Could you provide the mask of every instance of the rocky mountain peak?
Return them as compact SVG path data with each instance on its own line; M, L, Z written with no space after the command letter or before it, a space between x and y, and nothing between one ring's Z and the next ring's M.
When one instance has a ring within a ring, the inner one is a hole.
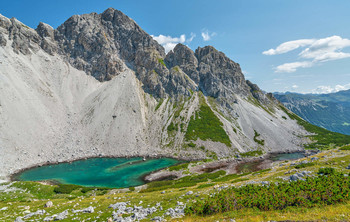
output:
M5 32L0 32L0 45L6 45L6 39L1 36L7 32L9 39L14 39L12 45L15 51L28 54L41 48L51 55L57 53L64 57L73 67L83 71L101 81L107 81L118 75L127 69L133 70L138 78L143 84L144 90L156 97L165 97L169 95L173 98L190 95L192 91L200 89L204 94L218 99L222 105L230 107L235 100L235 93L247 97L252 95L259 100L264 97L264 93L251 89L252 84L247 84L239 64L234 62L223 53L211 46L196 49L195 52L183 44L179 44L166 55L163 47L137 25L135 21L116 9L109 8L100 14L94 13L72 16L55 30L50 26L41 22L35 30L26 26L15 19L0 18L0 25L5 28Z
M199 82L199 73L197 69L198 65L198 61L194 53L191 49L184 45L180 43L178 44L177 44L173 50L168 53L165 59L166 64L170 67L175 67L177 66L181 68L184 72L188 74L191 79L198 84Z

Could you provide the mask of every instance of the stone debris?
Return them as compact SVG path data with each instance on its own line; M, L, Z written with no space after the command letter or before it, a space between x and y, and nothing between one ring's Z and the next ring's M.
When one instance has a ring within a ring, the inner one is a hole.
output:
M290 176L289 179L290 181L305 180L304 176L305 177L312 176L312 172L308 171L303 171L300 173L296 173Z
M88 213L93 213L94 211L94 207L90 206L89 207L84 209L78 210L72 210L73 213L81 213L79 212Z
M193 191L189 191L185 194L188 195L192 195L193 193Z
M46 208L54 207L53 206L53 202L52 201L48 201L44 206Z
M30 218L30 217L38 215L42 215L46 213L46 211L44 210L37 210L36 212L30 213L24 216L23 218L26 219Z
M67 218L68 214L68 210L66 210L62 212L55 217L55 220L62 220L66 218Z
M317 157L313 157L312 156L311 161L316 161L320 159Z
M175 207L173 210L173 208L169 208L165 213L164 215L166 216L170 216L172 218L179 218L184 216L184 210L186 205L182 206Z
M53 221L57 216L57 214L53 214L55 215L45 217L43 220L44 221Z
M159 216L155 216L157 217L152 218L152 221L159 222L163 221L163 218Z
M15 220L15 222L24 222L21 217L17 217Z
M120 203L112 204L108 207L113 209L115 210L112 215L113 219L113 221L124 222L134 221L141 220L145 219L152 214L157 211L156 207L145 208L141 206L127 207L131 203L129 202L118 202ZM131 216L125 217L121 216L124 214L131 214ZM161 206L157 204L157 206L159 206L160 207Z

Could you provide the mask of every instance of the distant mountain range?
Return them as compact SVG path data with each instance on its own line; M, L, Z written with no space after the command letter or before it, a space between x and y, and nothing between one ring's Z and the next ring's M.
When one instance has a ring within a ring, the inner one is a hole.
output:
M304 119L311 123L329 130L340 133L350 135L350 90L346 90L335 93L325 94L307 94L289 93L291 92L283 93L274 93L274 96L279 100L289 109Z

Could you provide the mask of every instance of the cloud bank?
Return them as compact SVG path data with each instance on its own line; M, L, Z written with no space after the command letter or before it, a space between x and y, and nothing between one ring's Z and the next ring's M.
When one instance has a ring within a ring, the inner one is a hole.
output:
M350 57L350 53L342 52L343 48L350 47L350 40L339 36L332 36L327 38L317 39L302 39L298 40L290 41L280 44L277 48L268 50L263 52L264 55L277 55L287 53L291 51L295 50L299 48L304 48L298 55L299 59L301 59L304 61L293 62L289 63L285 63L276 67L274 72L288 72L286 73L295 72L297 69L311 67L317 64L333 60L336 60Z
M310 93L316 94L320 94L333 93L338 92L343 90L347 90L350 89L350 83L342 85L336 85L335 87L327 86L319 86L315 89L311 91L313 92Z

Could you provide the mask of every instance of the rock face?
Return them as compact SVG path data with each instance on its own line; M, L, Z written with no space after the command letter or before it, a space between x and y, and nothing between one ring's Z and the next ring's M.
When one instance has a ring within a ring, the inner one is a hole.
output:
M132 20L121 12L111 8L100 14L74 15L56 29L41 22L35 30L28 27L17 20L0 16L0 152L4 154L0 156L0 176L6 176L20 169L42 163L72 160L77 158L97 156L135 156L158 155L175 156L183 158L206 158L214 153L218 158L226 158L238 153L260 149L268 152L300 150L309 141L303 137L308 133L292 119L287 118L279 103L272 95L263 93L257 85L245 80L239 65L211 46L199 48L194 52L186 46L180 44L165 56L164 49ZM197 117L198 111L203 106L208 107L221 123L220 127L230 142L225 144L212 137L204 139L196 138L189 141L186 135L190 121ZM190 142L198 147L188 148Z

